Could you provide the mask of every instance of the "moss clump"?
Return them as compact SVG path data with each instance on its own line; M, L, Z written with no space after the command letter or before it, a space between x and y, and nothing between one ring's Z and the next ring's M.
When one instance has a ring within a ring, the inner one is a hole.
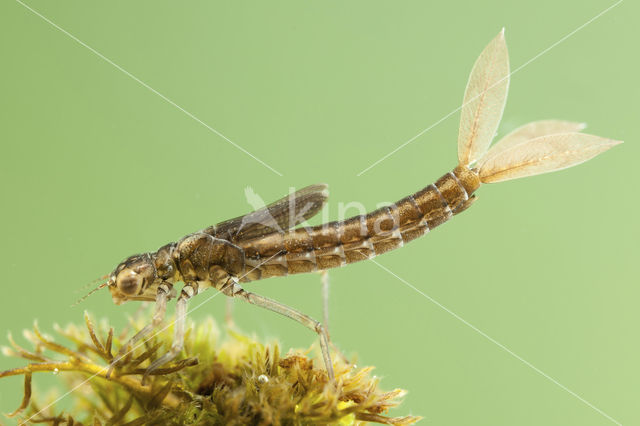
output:
M112 344L124 342L131 333L125 331L116 337L104 320L96 327L85 313L86 328L70 325L65 328L56 327L56 332L73 343L65 346L42 334L37 327L24 333L34 346L34 350L29 351L19 346L9 337L12 347L2 348L5 355L22 357L32 362L28 366L0 372L0 376L21 375L25 376L24 396L21 406L9 416L19 416L22 423L78 424L176 425L319 424L354 425L370 422L398 425L413 424L421 418L412 416L393 418L384 415L388 409L397 405L404 391L381 392L378 388L378 379L371 375L371 367L358 368L339 357L333 357L337 383L330 383L324 368L316 368L306 352L296 350L281 358L277 343L265 344L231 330L223 342L213 320L209 319L197 325L190 324L183 352L176 362L155 372L144 386L140 380L146 366L171 346L172 330L166 329L134 348L110 378L106 378L107 368L113 357ZM71 391L72 409L67 413L59 413L53 404L35 403L32 399L31 381L33 372L59 372ZM148 318L141 316L132 320L132 329L140 329ZM53 360L50 354L65 356L65 361Z

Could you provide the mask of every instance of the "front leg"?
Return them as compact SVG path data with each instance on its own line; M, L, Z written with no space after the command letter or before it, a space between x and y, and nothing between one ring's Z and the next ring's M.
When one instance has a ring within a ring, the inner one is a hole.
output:
M184 344L185 329L187 309L188 300L196 294L197 294L198 284L194 282L185 283L185 284L177 301L176 306L176 318L174 324L174 336L171 348L168 352L150 364L143 375L142 384L144 385L149 375L151 374L161 366L171 361L182 351Z
M129 352L132 347L155 329L162 321L165 315L167 302L170 296L173 285L167 282L163 282L158 287L157 291L155 308L151 323L147 325L126 342L120 349L116 357L112 361L106 374L106 378L109 378L113 370L117 365Z

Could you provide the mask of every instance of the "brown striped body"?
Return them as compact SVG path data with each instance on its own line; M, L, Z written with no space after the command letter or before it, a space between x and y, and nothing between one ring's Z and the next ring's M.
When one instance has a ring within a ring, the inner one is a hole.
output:
M466 167L459 166L432 184L392 205L383 207L365 215L360 215L341 221L335 221L312 227L303 227L280 232L241 242L238 246L244 251L246 266L246 274L240 281L250 281L291 274L310 272L342 266L359 261L365 260L400 247L450 219L454 215L468 207L472 201L471 195L481 185L476 173Z
M302 227L264 232L260 229L261 224L243 231L243 221L235 219L220 226L214 226L186 236L177 242L168 244L156 252L132 256L121 263L111 275L124 277L133 272L141 277L126 295L117 285L110 286L115 303L121 303L127 300L154 300L159 285L172 285L179 280L190 284L199 291L211 286L232 296L241 288L234 283L253 281L272 277L330 269L368 259L400 247L450 219L454 215L466 209L474 199L471 194L481 185L476 171L459 165L432 184L392 205L383 207L365 215L359 215L345 220L326 223L315 227ZM246 235L251 231L258 233L257 237L234 240L232 236L242 231ZM313 210L318 211L321 206L315 201ZM315 191L308 197L314 198ZM146 276L140 275L144 269Z

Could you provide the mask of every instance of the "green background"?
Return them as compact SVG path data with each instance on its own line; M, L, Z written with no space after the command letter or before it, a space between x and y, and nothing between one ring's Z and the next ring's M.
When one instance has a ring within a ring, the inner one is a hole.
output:
M355 174L458 107L472 64L482 49L504 25L514 71L615 2L604 0L577 1L305 2L29 1L28 5L284 175L280 177L14 0L0 3L0 178L2 193L0 232L2 345L8 330L19 338L36 317L44 330L52 333L52 323L81 322L84 308L121 326L137 305L114 306L105 290L73 309L69 306L82 294L75 291L132 253L151 250L193 231L250 210L242 192L249 185L268 202L287 193L288 189L322 181L330 185L329 217L336 220L338 202L360 201L372 210L380 201L394 201L428 184L456 165L457 112L360 177ZM500 135L532 119L557 118L588 122L589 132L627 142L598 158L571 170L481 188L475 207L426 237L375 260L442 305L437 305L373 263L364 262L331 272L331 333L335 342L362 365L375 365L385 389L400 387L410 391L395 415L418 414L433 425L613 425L595 407L622 424L640 424L640 370L638 262L638 203L639 113L637 2L626 0L514 74ZM244 330L281 339L284 348L310 346L315 335L292 321L237 302L236 320ZM246 287L321 317L319 276L312 274L252 283ZM0 411L9 412L20 403L22 377L0 380ZM194 320L212 314L222 322L225 301L221 295L193 313ZM34 377L38 392L59 385L58 378L39 374ZM0 370L24 364L21 360L2 358Z

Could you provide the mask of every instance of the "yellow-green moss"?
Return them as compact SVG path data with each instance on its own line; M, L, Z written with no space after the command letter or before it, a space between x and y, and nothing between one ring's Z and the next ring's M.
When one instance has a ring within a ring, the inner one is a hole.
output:
M24 399L18 410L11 414L28 423L103 425L108 424L208 425L281 424L285 425L316 424L354 425L369 422L402 425L413 424L421 418L412 416L393 418L384 415L388 409L397 405L405 391L382 392L378 388L378 379L370 374L373 367L358 368L334 354L335 383L330 383L321 364L307 356L309 351L293 350L281 357L277 343L264 344L252 338L230 330L223 341L214 320L209 319L196 325L190 324L183 352L176 362L156 372L145 387L140 382L146 365L164 352L171 345L172 329L166 329L133 350L111 377L106 379L107 366L113 358L112 345L124 342L131 333L126 331L115 337L104 320L97 328L85 314L86 328L70 325L63 329L56 327L56 332L72 342L67 347L42 334L36 325L33 332L24 333L34 346L32 351L24 350L10 338L11 347L2 348L5 355L22 357L33 362L24 367L0 372L0 377L23 374L25 378ZM58 372L70 390L76 390L65 397L72 400L73 408L67 413L58 412L55 406L32 400L31 381L33 372ZM140 329L148 318L136 317L129 328ZM50 354L64 355L65 361L54 361Z

